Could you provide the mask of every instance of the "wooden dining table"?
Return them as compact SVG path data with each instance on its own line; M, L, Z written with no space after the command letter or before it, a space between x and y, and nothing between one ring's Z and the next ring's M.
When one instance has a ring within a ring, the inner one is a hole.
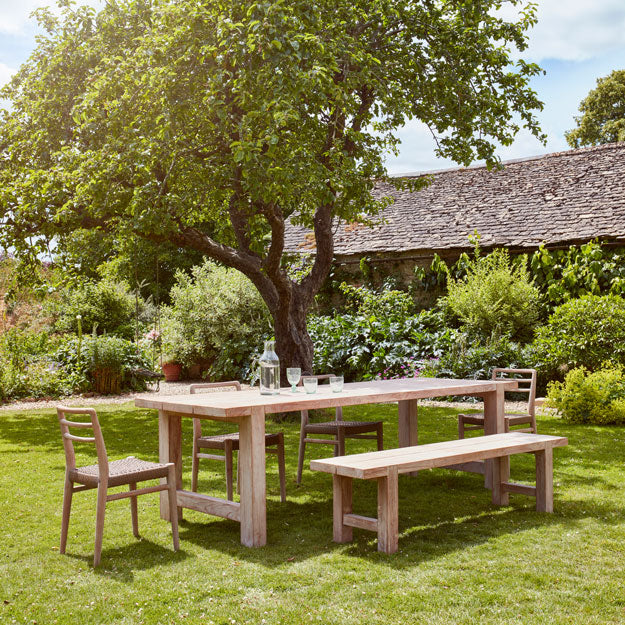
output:
M181 519L183 507L240 522L241 544L248 546L262 546L266 544L265 420L267 414L379 403L398 403L398 443L400 447L418 445L417 404L419 399L446 396L480 396L484 401L485 434L504 433L504 392L518 388L515 380L458 380L435 378L406 378L345 384L341 393L332 392L329 385L320 385L315 393L308 394L302 390L293 394L290 389L282 389L278 395L261 395L258 389L183 395L140 395L135 400L136 406L158 410L160 462L173 462L176 467L178 513ZM189 417L212 420L238 424L240 444L238 461L240 468L239 503L182 489L181 419ZM169 520L168 493L162 490L160 505L161 518ZM486 486L491 483L492 462L487 461L484 469ZM502 472L509 476L509 464L503 459Z

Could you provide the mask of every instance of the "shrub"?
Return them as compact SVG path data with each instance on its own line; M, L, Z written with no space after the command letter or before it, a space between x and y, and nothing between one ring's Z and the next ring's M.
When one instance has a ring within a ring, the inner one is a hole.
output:
M487 340L471 338L466 334L459 333L449 349L444 352L440 359L429 362L424 372L438 377L445 377L461 379L487 379L491 377L492 369L496 367L515 368L523 368L531 366L531 355L528 347L513 341L508 337L493 336Z
M625 370L621 367L607 366L594 372L589 372L585 367L579 367L568 372L563 383L555 381L548 385L548 395L549 405L556 408L565 420L575 423L588 423L604 425L611 424L625 424Z
M103 280L99 282L90 282L78 288L73 289L65 294L61 307L60 315L55 328L60 332L78 332L77 315L81 316L83 330L90 333L95 327L98 334L110 334L129 339L135 337L136 323L146 321L150 314L150 310L141 297L139 301L139 321L136 317L136 306L135 295L131 293L126 283Z
M571 246L565 250L549 250L543 247L533 253L530 259L530 268L536 284L545 294L550 305L559 305L571 299L588 295L625 294L625 248L610 248L594 241L579 246Z
M625 366L625 299L616 295L597 296L590 295L564 303L555 309L546 325L537 329L533 346L534 358L539 369L550 378L562 379L563 375L572 368L583 366L591 371L598 370L606 360Z
M82 341L77 337L69 337L56 352L56 360L65 368L67 372L75 377L77 387L89 387L99 393L106 394L116 394L125 388L134 388L141 389L145 387L141 381L134 378L131 373L133 369L142 368L149 368L149 357L134 343L116 336L85 336Z
M501 336L506 335L515 340L526 340L530 339L539 316L541 307L539 290L533 284L524 262L511 263L507 249L497 249L485 257L480 257L477 246L475 256L468 265L465 277L459 279L449 276L446 303L453 313L471 334L484 338L490 337L494 333Z
M418 366L414 361L440 355L451 347L456 332L444 327L441 311L424 311L406 318L356 314L336 315L332 317L309 317L308 329L315 346L314 367L318 372L331 371L343 374L347 380L373 379L378 376L391 377L413 374Z
M270 313L254 285L241 272L220 266L209 260L202 265L193 268L191 277L181 272L177 274L177 281L171 292L172 306L164 310L162 330L164 347L170 351L169 355L181 364L188 366L198 362L204 363L212 379L247 379L253 354L261 349L263 340L273 334Z

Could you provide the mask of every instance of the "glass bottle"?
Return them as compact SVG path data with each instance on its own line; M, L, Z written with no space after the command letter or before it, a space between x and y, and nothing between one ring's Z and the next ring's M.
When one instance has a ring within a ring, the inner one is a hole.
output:
M264 351L260 359L260 391L261 395L274 395L279 393L280 387L280 366L279 359L275 351L275 341L271 340L265 342Z

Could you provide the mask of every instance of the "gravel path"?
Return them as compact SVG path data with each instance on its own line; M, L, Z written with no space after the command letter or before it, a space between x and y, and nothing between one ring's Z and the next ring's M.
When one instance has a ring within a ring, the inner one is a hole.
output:
M72 406L84 406L108 404L120 404L131 402L138 394L146 395L145 391L138 393L129 393L117 396L109 396L98 395L86 397L80 396L73 396L60 399L48 400L16 401L0 405L0 411L32 410L36 409L55 408L60 404ZM156 395L172 395L179 394L184 395L188 394L190 385L201 381L161 382L159 390L147 391ZM481 409L481 402L472 403L429 400L419 400L424 404L432 406L460 408L465 409ZM506 412L525 412L525 404L517 402L506 402ZM544 409L538 408L537 412L541 413Z

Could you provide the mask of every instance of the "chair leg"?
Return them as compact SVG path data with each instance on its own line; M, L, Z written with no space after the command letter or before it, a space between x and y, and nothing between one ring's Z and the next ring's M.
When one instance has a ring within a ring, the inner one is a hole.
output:
M191 488L193 492L197 492L198 482L199 463L199 459L197 454L199 453L199 448L197 444L197 440L194 439L193 443L192 460L192 483Z
M337 440L338 444L335 448L335 456L345 456L345 431L343 427L338 427L337 434Z
M71 507L73 492L73 484L66 475L65 481L63 501L62 520L60 544L59 553L64 554L66 550L66 546Z
M278 466L280 485L280 490L281 500L283 503L286 502L286 487L285 464L284 441L283 433L281 431L278 435L277 454Z
M178 551L179 547L178 513L177 507L176 476L176 469L174 464L170 464L167 481L168 487L168 493L170 516L172 526L173 546L175 551Z
M462 415L458 415L458 438L460 439L464 439L465 437L464 421Z
M133 496L129 498L130 502L132 522L133 534L136 538L139 538L138 519L137 496ZM129 486L130 491L136 490L137 486L136 483L130 483Z
M105 515L108 484L101 482L98 487L97 498L96 521L95 542L94 559L93 564L95 568L100 564L101 556L104 523Z
M225 471L226 475L227 495L227 500L233 501L233 449L231 440L226 440L224 445L225 457Z
M381 452L384 448L383 443L383 423L379 423L377 426L377 450Z
M300 430L300 437L299 446L298 463L297 478L296 480L297 484L301 484L302 476L304 459L305 451L305 439L306 435L303 426Z

